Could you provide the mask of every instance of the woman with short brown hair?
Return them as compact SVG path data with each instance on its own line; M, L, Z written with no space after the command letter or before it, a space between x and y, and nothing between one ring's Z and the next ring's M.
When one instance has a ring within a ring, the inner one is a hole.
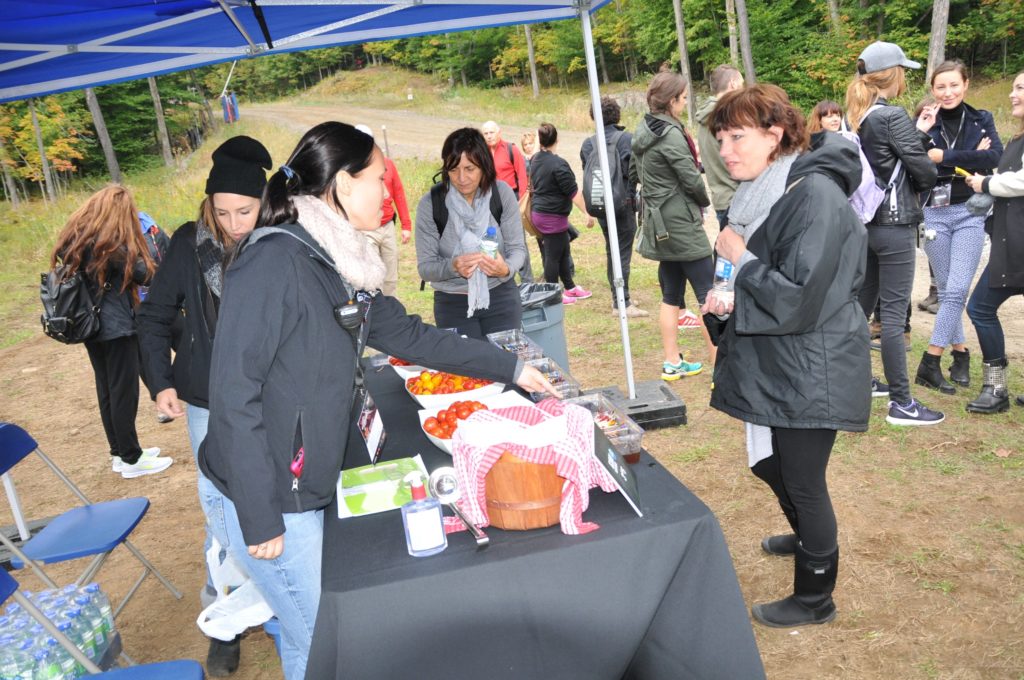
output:
M753 473L773 490L793 533L765 538L761 547L771 555L795 555L794 594L779 601L753 606L754 619L771 627L786 627L829 622L837 613L832 598L838 567L837 525L826 482L827 463L838 431L866 431L869 413L870 365L867 330L856 296L863 279L867 233L846 199L860 185L861 165L856 147L836 135L818 135L807 152L803 119L780 88L761 84L722 95L708 123L720 144L720 154L732 178L740 182L729 210L729 224L718 237L717 254L733 264L733 297L711 291L701 311L728 318L721 330L710 405L746 423L748 460Z

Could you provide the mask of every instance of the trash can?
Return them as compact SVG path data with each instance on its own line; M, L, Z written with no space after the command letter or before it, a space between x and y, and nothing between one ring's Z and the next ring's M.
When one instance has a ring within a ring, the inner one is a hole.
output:
M564 308L562 302L562 286L557 283L531 283L520 285L520 291L522 306L522 324L525 334L543 349L545 356L549 357L566 370L570 371L564 328Z

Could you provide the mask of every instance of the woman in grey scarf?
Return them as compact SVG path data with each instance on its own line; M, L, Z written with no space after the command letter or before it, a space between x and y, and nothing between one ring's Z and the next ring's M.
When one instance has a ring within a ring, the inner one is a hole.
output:
M710 293L702 311L728 318L721 332L710 405L746 423L748 462L754 474L770 485L792 529L793 533L765 538L761 547L770 554L795 556L793 594L779 601L753 606L754 619L771 627L785 627L832 621L837 612L832 599L838 567L837 523L826 485L826 469L837 432L867 430L871 379L867 329L856 297L864 277L867 246L867 232L846 199L859 186L861 169L857 147L831 132L817 135L808 151L803 118L779 87L762 85L727 93L717 103L709 121L728 172L740 184L729 210L729 225L719 236L715 251L733 264L734 297Z
M481 133L473 128L462 128L451 133L443 143L441 179L419 202L416 219L416 246L418 270L422 279L434 288L434 316L437 327L458 329L460 334L480 339L491 333L519 328L522 320L521 300L512 276L526 262L526 249L517 200L511 188L497 179L492 156ZM481 245L490 227L499 246L494 256L484 252Z

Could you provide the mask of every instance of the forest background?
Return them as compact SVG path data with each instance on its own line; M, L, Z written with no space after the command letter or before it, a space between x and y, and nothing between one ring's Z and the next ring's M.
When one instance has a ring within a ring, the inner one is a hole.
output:
M605 85L628 84L633 91L665 64L689 73L699 96L706 87L707 74L719 63L732 62L741 65L742 21L737 29L735 6L747 13L751 61L758 80L780 84L806 110L820 99L842 100L860 49L875 38L899 43L912 58L926 62L935 18L948 13L948 30L944 41L945 57L963 59L975 80L1000 79L1024 67L1024 37L1018 31L1024 0L677 0L688 59L683 70L673 0L616 0L595 13L593 22L600 77ZM434 76L445 96L458 97L465 88L528 89L531 84L528 42L532 42L538 87L581 92L586 82L582 34L578 22L563 21L522 26L510 26L284 54L237 62L229 85L243 103L278 99L306 89L341 70L355 70L370 64L389 63ZM75 178L106 175L108 170L84 93L76 91L40 98L35 107L46 156L54 172L57 194L64 193ZM161 145L149 84L144 80L94 88L122 170L136 172L161 163ZM172 154L187 153L198 145L217 114L208 104L220 94L233 65L226 63L158 77L159 89ZM2 194L8 200L42 195L44 171L28 101L0 105L0 165L3 171ZM915 73L909 99L924 92L923 73Z

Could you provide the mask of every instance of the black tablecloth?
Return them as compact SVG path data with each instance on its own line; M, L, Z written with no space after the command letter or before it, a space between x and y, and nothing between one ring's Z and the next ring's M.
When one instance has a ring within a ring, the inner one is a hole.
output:
M479 552L467 532L450 533L448 550L429 558L413 558L407 554L400 512L340 520L333 505L324 513L323 590L307 672L308 680L335 678L398 680L402 678L493 679L713 679L734 680L764 678L764 672L724 538L715 517L706 506L645 452L634 470L638 476L644 517L639 519L622 496L593 489L584 519L600 523L600 529L584 536L564 536L558 527L514 533L487 527L491 545ZM369 373L368 382L389 433L383 459L421 454L429 470L452 463L450 457L431 444L418 428L417 407L392 369ZM348 467L366 464L369 460L349 449Z

